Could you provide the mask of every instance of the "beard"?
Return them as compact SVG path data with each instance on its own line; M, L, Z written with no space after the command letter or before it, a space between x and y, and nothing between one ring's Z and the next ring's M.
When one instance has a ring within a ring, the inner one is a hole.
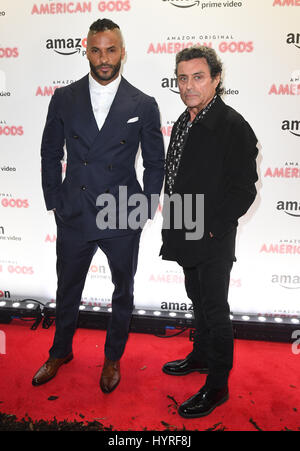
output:
M89 63L91 71L98 81L109 81L115 78L121 68L122 59L121 57L119 61L116 65L112 65L106 64L102 66L109 67L112 71L104 75L100 75L98 72L99 68L101 71L102 65L96 66L94 66L90 61Z

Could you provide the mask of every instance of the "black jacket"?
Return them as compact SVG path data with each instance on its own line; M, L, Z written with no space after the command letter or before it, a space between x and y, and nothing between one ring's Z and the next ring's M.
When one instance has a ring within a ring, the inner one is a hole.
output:
M246 213L256 197L256 191L255 184L258 179L256 168L257 147L257 139L251 127L241 115L217 97L215 102L202 121L192 126L182 154L180 164L172 193L187 194L204 194L204 235L202 239L194 240L186 240L186 227L176 231L172 226L172 220L170 229L162 231L163 243L161 254L163 259L176 261L181 265L186 267L195 265L209 258L217 256L235 260L235 238L238 219ZM172 140L177 125L177 121L173 127ZM214 237L210 238L210 231Z

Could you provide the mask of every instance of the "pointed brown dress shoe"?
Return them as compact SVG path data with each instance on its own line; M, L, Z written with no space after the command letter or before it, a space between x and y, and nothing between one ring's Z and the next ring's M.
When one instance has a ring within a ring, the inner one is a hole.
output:
M32 385L34 386L38 386L43 384L49 381L55 377L60 366L69 362L73 359L73 354L72 352L69 354L64 358L52 358L50 357L45 363L37 372L33 378L32 381Z
M100 383L101 390L105 393L110 393L116 388L120 381L121 376L120 373L120 361L112 361L106 358L105 359L104 364L101 376Z

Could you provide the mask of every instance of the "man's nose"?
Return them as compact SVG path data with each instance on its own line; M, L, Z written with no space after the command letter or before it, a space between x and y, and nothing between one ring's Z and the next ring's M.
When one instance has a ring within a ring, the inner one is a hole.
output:
M100 56L100 60L102 64L105 63L109 62L108 61L108 54L106 52L102 52L102 54Z
M186 88L188 91L193 90L194 86L193 79L192 77L189 77L187 80Z

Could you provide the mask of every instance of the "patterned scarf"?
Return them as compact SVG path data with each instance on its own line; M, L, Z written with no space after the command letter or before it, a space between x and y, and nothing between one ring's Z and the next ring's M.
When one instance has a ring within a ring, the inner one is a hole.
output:
M184 112L179 118L177 122L175 132L171 143L168 150L165 166L166 176L166 184L170 195L174 194L173 193L173 188L178 171L182 154L188 137L189 132L192 126L196 124L203 119L209 110L215 102L217 96L216 94L211 101L203 110L198 113L193 122L190 122L190 114L187 108Z

